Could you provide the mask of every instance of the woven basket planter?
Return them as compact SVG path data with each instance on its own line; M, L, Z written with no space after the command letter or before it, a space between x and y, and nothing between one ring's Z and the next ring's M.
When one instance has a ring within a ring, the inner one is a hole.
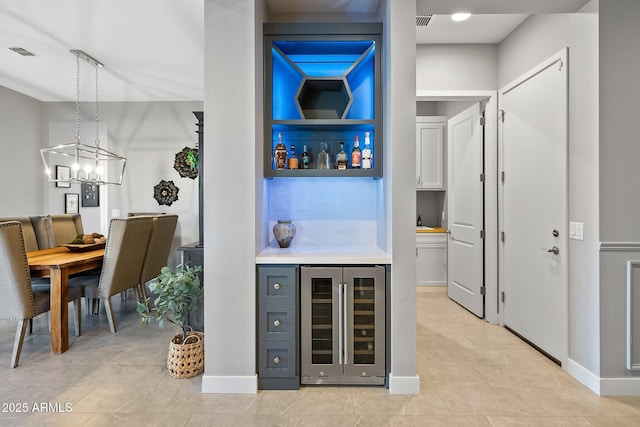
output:
M198 375L202 373L204 369L204 333L196 332L187 332L187 337L184 343L180 343L183 335L179 334L174 336L171 341L167 361L167 367L171 376L177 378L190 378Z

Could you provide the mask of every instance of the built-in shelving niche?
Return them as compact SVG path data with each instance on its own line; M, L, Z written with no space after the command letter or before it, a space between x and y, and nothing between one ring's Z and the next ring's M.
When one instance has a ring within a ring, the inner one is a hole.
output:
M382 129L380 69L381 24L377 23L342 24L265 24L265 157L264 168L266 177L382 177ZM334 161L339 148L339 142L343 140L346 153L351 152L355 135L363 148L365 132L369 132L373 154L372 169L350 169L342 172L335 169L317 170L315 164L321 142L327 144L329 157ZM312 169L276 170L273 154L280 132L289 151L292 144L296 146L296 153L299 157L305 145L311 154Z

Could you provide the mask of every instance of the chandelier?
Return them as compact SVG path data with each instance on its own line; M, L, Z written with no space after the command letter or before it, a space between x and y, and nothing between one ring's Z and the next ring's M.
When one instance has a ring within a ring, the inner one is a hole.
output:
M121 185L127 159L106 150L100 146L99 129L98 70L103 64L81 50L70 50L76 57L76 129L75 142L48 147L40 150L46 173L50 182L63 183L85 183L97 185L108 184ZM82 59L95 67L95 124L96 132L94 145L82 144L80 136L80 59ZM61 169L65 173L58 173Z

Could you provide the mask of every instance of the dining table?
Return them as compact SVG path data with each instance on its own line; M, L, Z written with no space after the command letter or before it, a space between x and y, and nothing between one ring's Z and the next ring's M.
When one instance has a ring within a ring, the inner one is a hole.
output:
M76 247L72 249L63 246L28 252L27 256L31 277L50 277L50 306L51 352L60 354L69 349L68 304L68 280L70 275L90 271L102 266L105 250L103 245L97 245L93 247L89 246L80 250Z

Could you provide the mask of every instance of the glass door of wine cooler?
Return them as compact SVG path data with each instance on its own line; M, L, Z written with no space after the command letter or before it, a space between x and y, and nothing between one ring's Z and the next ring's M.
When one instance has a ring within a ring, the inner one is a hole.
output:
M340 354L339 329L341 307L339 303L339 285L342 273L341 268L325 267L314 267L310 268L302 267L301 272L301 281L304 285L301 290L301 317L302 321L301 332L301 367L304 373L301 383L314 384L323 384L325 379L334 378L342 375L342 363Z
M350 267L343 270L343 283L346 301L346 335L344 375L348 377L354 377L362 378L363 382L375 382L375 378L384 378L385 374L385 280L385 267L368 267L364 268Z
M301 383L306 384L384 384L385 376L385 267L301 267Z

